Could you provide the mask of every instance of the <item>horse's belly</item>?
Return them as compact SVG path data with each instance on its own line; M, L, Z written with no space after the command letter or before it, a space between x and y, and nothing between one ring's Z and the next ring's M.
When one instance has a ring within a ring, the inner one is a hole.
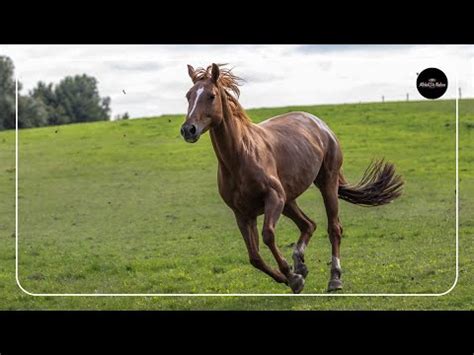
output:
M286 195L286 199L290 201L295 199L306 191L312 185L318 174L320 165L316 168L318 169L313 169L313 171L305 173L298 175L287 177L281 177L281 182L284 188Z
M279 173L279 178L286 192L287 200L292 200L296 198L306 191L313 183L318 175L322 164L323 157L320 152L312 148L307 148L306 150L293 148L286 149L288 150L295 149L294 154L290 154L287 159L279 161L280 168L278 169ZM301 153L303 150L304 154Z

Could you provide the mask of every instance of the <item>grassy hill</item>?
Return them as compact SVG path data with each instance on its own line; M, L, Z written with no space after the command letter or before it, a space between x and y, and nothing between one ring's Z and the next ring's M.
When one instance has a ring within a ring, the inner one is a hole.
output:
M184 143L178 132L184 116L161 117L21 130L19 134L19 271L21 285L31 293L290 293L289 288L274 282L249 264L246 249L231 212L219 197L216 184L216 160L207 134L195 145ZM300 110L308 111L325 120L339 138L344 152L344 172L350 183L358 180L371 159L383 157L394 163L406 182L404 195L391 205L375 208L362 208L341 201L341 219L344 229L341 253L345 288L341 293L442 293L451 287L455 279L455 102L448 100L335 105L257 109L247 111L254 122L285 112ZM458 285L448 295L436 297L180 297L33 297L22 292L15 283L14 250L14 131L0 133L0 274L0 309L471 309L474 290L473 198L474 194L473 177L474 145L472 139L474 124L474 100L461 100L460 105L460 269ZM329 273L330 245L327 237L325 213L319 191L313 186L299 200L302 209L318 223L318 228L307 250L306 257L309 272L304 293L324 293ZM291 245L298 238L298 229L283 217L277 226L277 243L290 261ZM264 259L275 265L270 253L262 247Z

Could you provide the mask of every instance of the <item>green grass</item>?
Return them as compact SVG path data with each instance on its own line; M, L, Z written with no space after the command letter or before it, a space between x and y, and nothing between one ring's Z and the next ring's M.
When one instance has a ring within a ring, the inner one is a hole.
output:
M20 282L24 288L34 293L290 293L290 289L275 282L249 264L246 249L231 212L218 195L216 183L217 163L207 134L195 145L186 144L178 134L184 116L163 116L155 118L21 130L19 136L19 255ZM254 122L288 111L301 110L313 113L327 122L340 139L344 154L344 172L350 182L357 181L372 158L383 157L394 163L407 182L403 196L391 205L369 209L341 202L341 220L344 227L341 255L345 293L442 293L453 285L455 275L455 101L434 101L294 107L248 110ZM22 292L15 283L14 214L14 131L0 133L0 260L0 309L473 309L474 280L473 212L474 100L461 100L460 105L460 271L458 284L448 295L437 297L340 297L336 298L284 297L33 297ZM312 187L299 200L301 208L319 224L307 251L306 260L310 271L303 293L324 293L329 274L330 246L327 236L325 213L319 191ZM291 221L282 217L277 228L277 242L287 258L291 261L291 244L298 238L298 231ZM267 261L276 264L264 245L261 252Z

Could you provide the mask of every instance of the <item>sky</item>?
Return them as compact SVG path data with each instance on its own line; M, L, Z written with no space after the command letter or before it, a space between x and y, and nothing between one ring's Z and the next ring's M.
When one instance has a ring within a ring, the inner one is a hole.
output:
M246 80L241 88L240 102L244 108L273 107L293 105L306 105L369 102L391 101L406 100L407 93L410 100L425 100L416 90L416 74L429 67L436 67L444 71L448 78L448 89L443 98L456 98L456 76L461 89L462 97L474 97L474 46L449 45L441 46L417 45L199 45L0 45L0 54L13 58L18 78L23 85L22 94L26 94L40 81L57 83L65 76L85 73L97 78L100 95L111 97L112 116L127 112L132 118L154 116L165 114L181 114L187 111L186 91L193 85L187 73L187 63L197 67L205 67L213 63L229 63L235 74Z

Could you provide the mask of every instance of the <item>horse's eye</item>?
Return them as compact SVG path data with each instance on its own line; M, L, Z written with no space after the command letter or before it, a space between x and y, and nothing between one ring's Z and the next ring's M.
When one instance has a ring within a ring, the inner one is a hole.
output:
M214 94L210 94L209 97L210 100L214 100L215 99L215 95Z

